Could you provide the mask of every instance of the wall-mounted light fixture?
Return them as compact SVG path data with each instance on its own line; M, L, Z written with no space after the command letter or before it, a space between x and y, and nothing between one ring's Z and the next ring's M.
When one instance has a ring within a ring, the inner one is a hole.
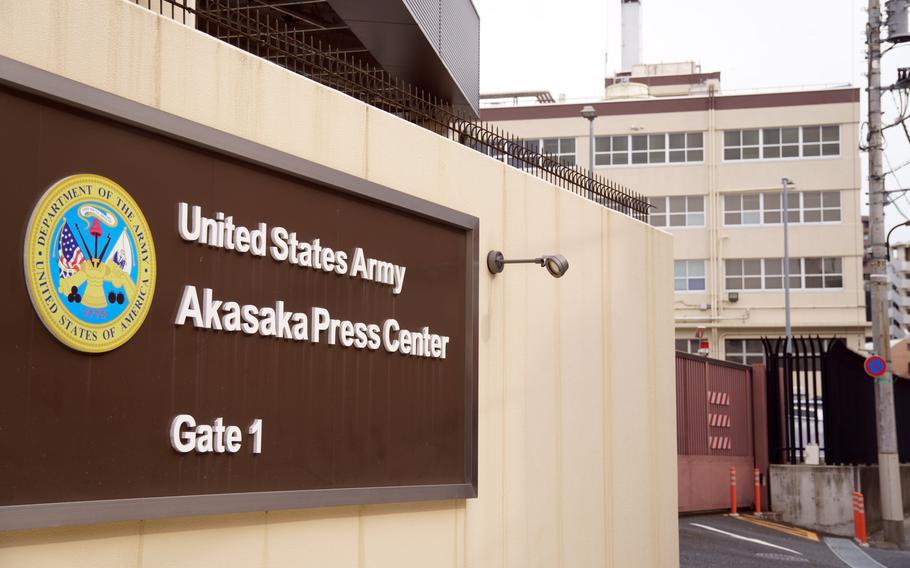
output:
M566 258L561 254L546 255L531 259L526 259L506 260L500 251L493 250L488 253L487 260L487 265L490 272L495 275L504 271L505 264L514 263L530 263L545 267L552 276L559 278L563 276L568 270L569 264Z
M731 303L737 303L739 299L739 293L737 292L728 292L728 301Z

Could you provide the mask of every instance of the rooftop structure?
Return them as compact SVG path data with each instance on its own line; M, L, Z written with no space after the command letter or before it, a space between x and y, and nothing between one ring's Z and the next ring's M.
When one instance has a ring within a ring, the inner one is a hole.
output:
M631 70L618 73L614 76L605 78L606 98L621 98L624 92L621 86L633 84L645 87L642 91L645 96L650 97L685 96L692 94L705 94L712 90L716 93L720 88L720 72L702 73L700 66L693 62L678 62L680 63L638 64L632 66Z

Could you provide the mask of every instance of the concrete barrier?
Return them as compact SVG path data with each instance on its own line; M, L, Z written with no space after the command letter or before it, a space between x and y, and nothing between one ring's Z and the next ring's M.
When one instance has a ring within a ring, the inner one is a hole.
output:
M785 465L770 465L771 511L781 514L783 521L814 530L850 537L854 535L853 518L853 490L858 489L864 493L867 529L871 533L881 529L881 505L879 497L879 479L877 466ZM910 464L901 465L901 477L903 493L903 507L905 516L910 515Z

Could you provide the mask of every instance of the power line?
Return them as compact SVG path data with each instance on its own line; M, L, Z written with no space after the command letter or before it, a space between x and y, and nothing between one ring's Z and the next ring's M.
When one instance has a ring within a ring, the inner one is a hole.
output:
M899 189L894 192L901 195L891 198L886 195L884 198L888 204L894 205L898 212L903 217L905 221L910 221L910 218L902 211L897 203L898 197L903 197L909 206L910 204L910 198L908 198L907 193L910 189ZM896 181L902 186L897 176L896 171L892 166L887 153L881 152L887 164L891 174L894 175ZM885 191L884 193L887 194L892 192Z
M906 221L910 221L910 217L907 216L900 207L896 201L890 201L889 200L888 205L894 205L894 206L898 212L903 218Z

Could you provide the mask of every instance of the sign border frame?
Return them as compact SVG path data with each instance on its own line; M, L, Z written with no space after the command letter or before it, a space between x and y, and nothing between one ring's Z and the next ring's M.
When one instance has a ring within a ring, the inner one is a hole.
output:
M868 376L877 379L885 375L889 370L887 362L883 357L876 355L871 355L865 359L863 364L864 370ZM879 373L874 373L869 369L869 365L872 360L881 360L883 367L882 371Z
M23 92L125 125L179 141L201 149L274 171L463 230L467 235L466 307L466 367L472 375L465 383L465 482L456 484L364 487L167 496L0 506L0 531L122 521L253 512L273 510L476 498L478 494L479 272L479 218L393 189L388 187L166 112L0 55L0 86L19 92Z

